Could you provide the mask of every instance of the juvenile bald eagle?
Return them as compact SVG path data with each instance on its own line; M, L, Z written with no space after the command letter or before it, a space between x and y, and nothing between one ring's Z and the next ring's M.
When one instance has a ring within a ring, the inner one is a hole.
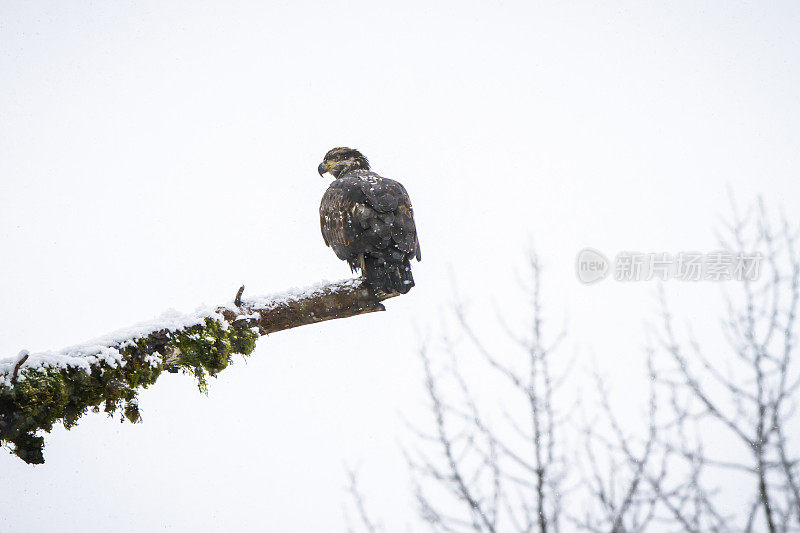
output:
M380 293L407 293L414 284L410 266L410 259L422 260L410 199L403 185L393 180L382 177L370 170L367 158L355 149L340 147L328 151L318 169L319 175L330 173L335 179L323 196L320 206L320 221L323 238L327 246L331 247L339 259L347 261L353 271L359 269L370 285Z

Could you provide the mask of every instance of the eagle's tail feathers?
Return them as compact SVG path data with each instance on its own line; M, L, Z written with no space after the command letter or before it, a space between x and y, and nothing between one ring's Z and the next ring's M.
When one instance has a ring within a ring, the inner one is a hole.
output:
M414 286L414 282L409 261L404 258L400 261L387 260L382 257L377 257L365 254L364 259L364 266L363 273L368 283L378 291L388 294L395 293L405 294Z

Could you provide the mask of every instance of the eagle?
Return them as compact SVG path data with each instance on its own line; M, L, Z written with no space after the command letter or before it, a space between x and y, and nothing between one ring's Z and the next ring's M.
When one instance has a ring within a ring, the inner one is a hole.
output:
M376 291L384 294L407 293L414 285L410 263L411 258L422 259L410 198L404 186L398 182L381 176L371 171L367 158L357 150L345 147L337 147L327 152L318 168L320 176L329 173L335 178L323 195L319 209L321 230L325 244L331 248L339 259L347 261L352 271L360 270L361 274Z

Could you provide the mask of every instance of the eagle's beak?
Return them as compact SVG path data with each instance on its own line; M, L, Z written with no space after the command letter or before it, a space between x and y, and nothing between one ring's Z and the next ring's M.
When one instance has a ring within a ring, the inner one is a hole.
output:
M322 162L318 167L318 173L322 176L328 171L330 167L328 163Z

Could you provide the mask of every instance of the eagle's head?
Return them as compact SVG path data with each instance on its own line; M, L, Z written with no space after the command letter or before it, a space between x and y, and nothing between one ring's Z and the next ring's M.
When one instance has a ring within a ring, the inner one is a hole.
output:
M324 157L323 161L318 167L318 171L321 176L328 172L336 178L351 170L358 169L369 170L369 164L367 158L357 150L345 147L332 148Z

